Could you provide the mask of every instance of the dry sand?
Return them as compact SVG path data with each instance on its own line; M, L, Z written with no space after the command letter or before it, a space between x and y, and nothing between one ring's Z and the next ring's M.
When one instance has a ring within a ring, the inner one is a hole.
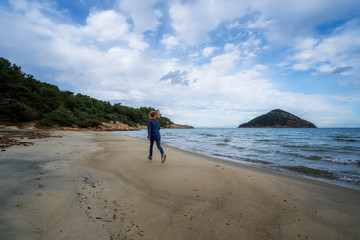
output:
M163 145L168 157L165 163L161 165L158 150L154 147L154 156L152 161L147 161L148 141L106 133L92 132L52 132L53 136L60 135L64 137L32 140L35 144L31 146L15 146L0 152L0 239L164 239L350 239L360 239L360 191L345 188L303 178L286 175L243 165L229 163Z

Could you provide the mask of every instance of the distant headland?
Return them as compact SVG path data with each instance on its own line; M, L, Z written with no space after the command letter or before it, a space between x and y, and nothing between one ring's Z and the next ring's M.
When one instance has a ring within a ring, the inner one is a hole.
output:
M287 112L280 109L276 109L271 111L266 114L259 116L248 122L240 125L239 126L238 128L317 128L314 124L306 120L300 118L292 114Z

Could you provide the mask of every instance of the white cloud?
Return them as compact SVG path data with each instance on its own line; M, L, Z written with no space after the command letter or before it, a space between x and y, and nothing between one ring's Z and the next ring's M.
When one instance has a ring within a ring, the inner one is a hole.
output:
M360 66L359 62L360 54L360 41L357 40L360 39L360 19L354 19L341 26L328 36L318 40L308 38L299 40L300 43L296 46L294 55L290 59L293 63L293 69L298 70L303 70L314 69L320 73L326 73L330 74L340 67L350 66L347 72L358 71Z
M230 70L234 69L240 58L240 54L237 48L233 51L230 51L220 55L218 55L212 58L210 64L212 68L215 68L224 73Z
M338 1L321 0L315 1L307 0L285 1L287 0L267 1L255 0L251 6L251 10L260 12L260 18L266 19L271 21L268 25L267 31L265 33L270 45L278 47L292 47L294 40L301 36L302 38L310 37L318 34L316 27L322 24L327 24L335 20L347 18L356 15L360 10L360 6L356 0Z
M117 40L122 39L129 33L129 27L126 21L126 18L117 13L113 10L106 10L108 11L95 12L91 12L89 16L86 20L87 25L83 29L84 33L94 38L99 41L105 42L113 40Z
M10 0L9 2L13 7L16 11L22 10L21 11L29 8L29 5L27 1L25 0Z
M294 64L292 67L294 70L305 71L309 69L308 65L304 64L301 64L297 63L299 64Z
M305 51L305 52L310 49L312 49L317 45L319 44L319 40L318 39L310 38L300 38L302 39L297 39L297 40L294 45L294 49L300 51Z
M332 113L339 110L339 105L336 99L327 98L317 95L300 94L288 92L281 92L277 88L268 78L267 80L261 72L266 69L263 65L247 71L239 72L233 75L224 75L222 71L210 65L205 65L200 68L194 67L188 75L195 76L199 80L191 83L188 89L163 89L162 94L165 99L171 99L172 104L170 108L166 101L161 107L176 120L184 123L199 124L198 126L214 127L214 122L212 118L215 117L217 126L236 126L243 122L248 121L249 114L255 109L259 109L263 113L275 108L281 108L296 113L316 122L333 119ZM313 116L323 116L323 118L313 119ZM305 111L303 106L307 106Z
M208 33L216 29L222 22L231 20L235 18L240 17L246 12L246 4L239 4L237 1L231 0L213 1L201 0L184 3L180 1L174 1L169 10L170 17L172 18L172 25L179 38L190 45L194 45L199 43L206 42L210 40Z
M155 9L154 6L160 0L145 0L147 1L139 0L120 0L119 5L122 10L128 13L134 24L134 28L135 32L140 33L147 31L152 31L159 27L160 23L159 18L163 15L159 9Z
M137 50L142 51L146 50L149 46L149 44L143 40L141 36L135 33L132 33L127 36L128 46L133 49Z
M300 36L305 36L310 37L317 32L315 26L332 21L335 19L341 19L356 14L360 11L360 7L356 0L348 0L341 2L337 1L321 0L315 2L311 0L301 0L289 1L285 0L267 1L259 0L240 2L236 0L218 0L208 1L204 0L186 1L181 1L177 0L170 6L169 13L172 20L172 25L178 37L183 41L191 45L195 45L199 43L209 42L211 39L209 35L212 31L216 30L221 24L226 23L229 28L234 28L243 27L253 29L262 30L270 44L277 47L284 47L293 46L293 41ZM250 20L245 19L250 16L252 16ZM245 20L245 22L239 23Z
M218 50L220 48L216 47L207 47L203 49L202 52L202 56L206 58L212 55L214 51Z
M118 2L119 9L107 10L92 10L82 26L54 20L42 11L56 12L52 5L43 5L23 0L15 2L16 10L0 7L0 50L14 62L28 70L30 66L48 74L48 79L40 79L54 84L65 83L71 90L109 101L118 101L135 106L152 106L160 109L175 122L201 126L235 126L274 108L281 108L327 126L343 120L335 119L334 114L348 114L353 122L358 111L354 110L359 102L359 94L353 94L345 100L333 93L325 95L296 91L284 90L283 83L278 81L274 66L300 71L309 69L335 76L348 77L358 74L359 64L360 24L356 18L323 35L317 33L314 24L326 23L338 6L339 12L334 13L339 18L350 11L338 4L327 1L329 6L324 6L326 1L291 1L279 0L271 2L257 0L240 3L236 0L192 1L172 1L161 10L169 9L169 16L157 9L160 0L140 1L123 0ZM272 57L272 48L268 48L269 44L287 48L287 52L281 52L282 59L274 61ZM169 17L169 24L160 29L162 17ZM271 56L267 61L261 62L262 55ZM162 43L153 48L155 43ZM344 5L351 4L346 0ZM328 12L322 13L322 8ZM27 71L32 74L37 72Z
M179 45L179 40L174 36L168 34L164 34L162 39L161 42L163 44L166 46L166 49L172 49Z
M254 57L258 54L261 49L260 44L262 43L254 35L250 35L247 41L241 42L237 45L228 43L223 47L223 53L213 56L210 60L210 66L215 69L216 69L220 72L225 73L233 70L238 71L239 65L245 66L250 60L250 59ZM220 48L205 48L202 53L206 50L209 51L204 54L212 54L215 50Z
M260 17L253 19L255 20L249 21L246 24L245 22L245 27L251 29L265 29L272 25L272 20L266 19L265 20L262 16L258 16Z

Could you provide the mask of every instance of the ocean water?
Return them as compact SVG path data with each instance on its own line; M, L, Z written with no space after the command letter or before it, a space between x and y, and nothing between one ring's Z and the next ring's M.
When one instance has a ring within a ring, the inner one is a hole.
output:
M162 142L182 149L206 155L231 161L254 165L264 168L268 168L279 171L300 175L360 189L360 128L318 128L314 129L276 128L198 128L194 129L161 129ZM113 133L146 139L147 135L147 130L142 130L138 131L121 131ZM300 170L292 167L301 167Z

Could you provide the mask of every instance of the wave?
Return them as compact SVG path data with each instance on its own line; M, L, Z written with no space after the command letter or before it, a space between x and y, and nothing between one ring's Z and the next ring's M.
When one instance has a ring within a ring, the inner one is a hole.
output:
M247 158L238 157L230 155L218 154L214 154L214 156L219 157L223 157L235 160L241 161L254 163L259 164L263 164L267 165L272 163L270 162L264 161L262 160Z
M336 138L342 138L346 139L349 138L353 138L353 136L344 135L340 134L341 135L329 135L329 137Z
M344 138L334 138L331 140L342 142L358 142L358 140L349 138L350 139Z
M277 151L277 154L279 154L287 156L291 156L297 158L313 161L320 162L318 161L325 162L326 162L339 165L356 165L360 167L360 160L355 160L340 158L336 158L328 156L312 155L306 155L298 153L281 152ZM289 159L289 161L293 161L295 162L299 160L292 159L294 160Z
M360 160L356 161L350 159L336 158L329 157L327 156L328 157L324 157L323 156L322 161L326 162L330 162L334 164L343 165L356 165L360 166Z
M310 148L310 146L308 145L297 145L287 144L283 144L282 146L290 148Z
M360 150L360 148L358 147L349 146L345 146L340 149L345 150L346 150L359 152Z
M302 149L303 151L314 152L330 152L333 150L331 149L321 149L318 148L314 149Z
M298 158L309 160L318 161L322 160L327 157L326 156L312 155L305 155L298 153L286 152L282 152L278 151L276 152L283 155L292 156Z
M228 146L228 144L226 143L217 143L216 146Z
M216 135L208 133L200 133L197 135L208 137L218 137Z
M321 156L316 156L312 155L314 156L305 156L305 158L309 160L313 160L318 161L316 160L321 160L324 158Z
M246 148L245 147L237 146L231 146L231 148L238 150L245 150Z
M282 168L292 171L316 177L322 177L334 180L337 179L336 175L330 171L313 168L308 167L304 166L282 166Z

